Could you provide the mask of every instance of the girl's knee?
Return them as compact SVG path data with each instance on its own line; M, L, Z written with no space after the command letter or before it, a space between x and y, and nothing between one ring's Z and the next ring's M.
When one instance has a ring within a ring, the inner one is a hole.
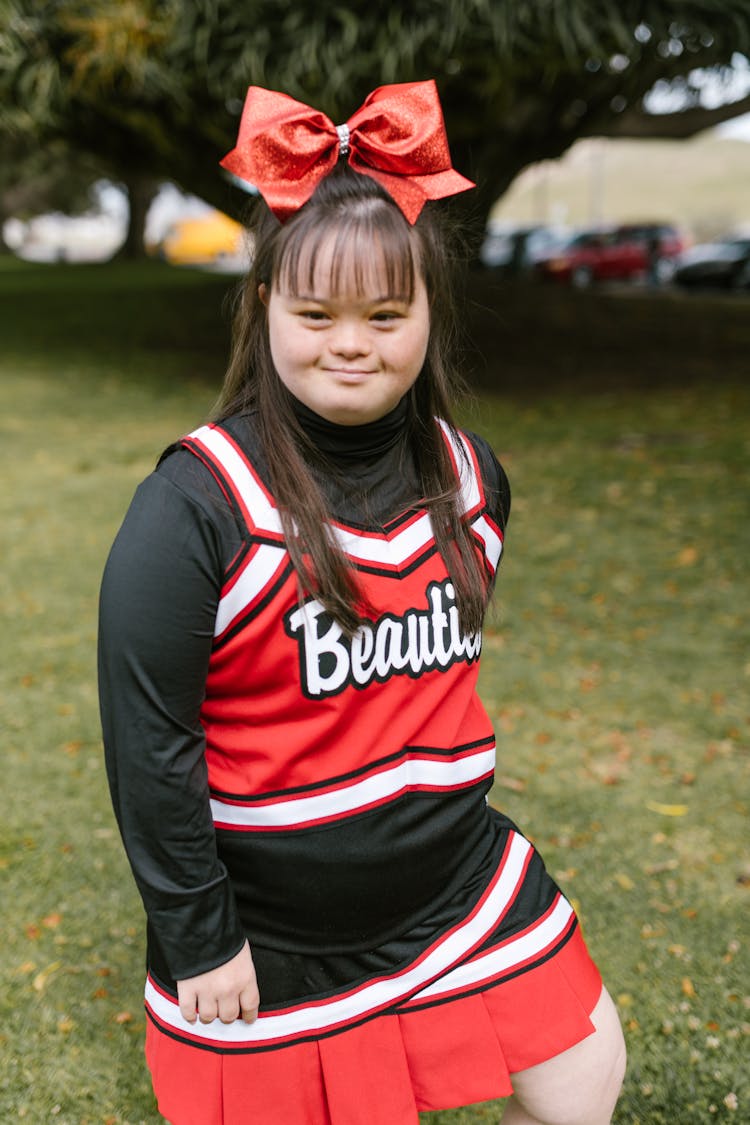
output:
M604 990L591 1016L596 1031L579 1043L545 1062L513 1076L516 1100L528 1116L528 1121L546 1125L608 1125L622 1085L626 1063L626 1048L617 1011L608 993Z
M626 1046L621 1024L615 1005L605 988L602 993L591 1018L597 1030L595 1034L601 1037L601 1047L605 1057L609 1059L609 1081L607 1086L613 1097L612 1104L613 1108L621 1089L625 1075L627 1060Z

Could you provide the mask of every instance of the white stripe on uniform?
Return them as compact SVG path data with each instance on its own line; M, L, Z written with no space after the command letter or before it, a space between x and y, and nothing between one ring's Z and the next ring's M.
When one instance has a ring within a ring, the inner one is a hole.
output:
M372 981L344 995L275 1013L261 1013L252 1025L240 1020L224 1025L217 1018L209 1024L191 1023L182 1017L177 1001L164 995L149 978L146 987L146 1005L158 1021L194 1042L239 1047L268 1044L292 1038L319 1035L367 1017L407 999L452 969L493 932L499 919L515 897L522 882L531 846L523 837L513 832L505 860L498 876L469 918L440 939L410 967L399 973Z
M287 828L341 816L350 815L365 807L394 799L405 791L423 789L455 789L492 774L495 763L495 745L453 760L446 760L423 757L410 757L369 777L315 795L294 797L271 803L240 804L212 799L211 806L214 822L219 828Z

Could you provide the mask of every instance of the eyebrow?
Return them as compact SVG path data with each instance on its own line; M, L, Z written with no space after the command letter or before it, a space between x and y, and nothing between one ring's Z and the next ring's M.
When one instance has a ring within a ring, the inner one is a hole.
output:
M317 303L325 303L329 301L334 301L340 299L335 295L330 295L323 297L312 294L300 293L295 294L285 293L279 289L280 294L292 300L307 301ZM388 294L378 296L374 298L363 298L361 304L378 304L392 302L411 303L407 295Z

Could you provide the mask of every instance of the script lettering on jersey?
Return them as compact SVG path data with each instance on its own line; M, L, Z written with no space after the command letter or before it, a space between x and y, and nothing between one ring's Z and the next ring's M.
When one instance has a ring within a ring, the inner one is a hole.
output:
M461 631L453 583L448 580L429 584L426 592L427 609L409 609L402 617L386 614L374 622L363 625L350 640L318 601L312 599L285 616L286 632L298 641L302 688L308 699L336 695L350 685L360 690L373 682L383 682L395 675L405 675L415 678L424 672L436 669L444 670L460 660L470 663L478 659L481 649L481 632L469 637Z

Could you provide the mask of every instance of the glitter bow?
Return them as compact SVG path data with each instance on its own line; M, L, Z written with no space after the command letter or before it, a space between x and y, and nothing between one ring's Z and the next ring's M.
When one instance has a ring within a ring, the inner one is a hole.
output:
M345 156L353 170L377 180L389 193L408 221L414 224L426 200L447 197L475 186L452 168L441 108L435 83L431 80L382 86L373 91L345 125L336 127L326 115L284 94L253 86L248 89L236 146L221 162L222 166L240 178L254 184L278 219L285 221L309 199L320 181L334 168L340 156Z

